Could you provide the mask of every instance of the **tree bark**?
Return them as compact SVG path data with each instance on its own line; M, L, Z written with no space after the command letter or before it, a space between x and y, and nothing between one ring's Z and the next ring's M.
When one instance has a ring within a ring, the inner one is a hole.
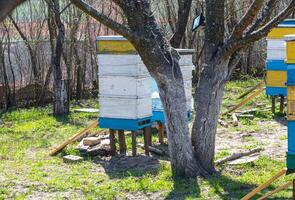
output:
M195 101L195 109L196 115L195 120L193 125L192 136L192 143L194 147L196 155L201 164L206 170L209 174L213 174L215 171L214 163L215 147L215 139L220 109L224 91L224 87L227 77L228 61L213 60L204 66L201 72L196 92L194 97Z
M52 6L54 13L55 21L58 28L58 32L56 40L55 50L52 62L53 67L54 83L54 106L53 104L54 111L54 115L58 115L67 114L69 113L69 108L68 89L67 85L68 85L65 80L62 80L61 59L63 50L63 46L65 35L65 28L61 20L59 12L59 0L52 0Z

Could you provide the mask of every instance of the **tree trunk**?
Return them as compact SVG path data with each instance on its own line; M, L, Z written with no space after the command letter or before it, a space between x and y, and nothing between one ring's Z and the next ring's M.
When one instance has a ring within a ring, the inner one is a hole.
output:
M68 81L64 80L58 80L55 82L54 93L55 93L54 112L55 115L63 115L61 114L69 113L69 99L68 90L69 92L68 85Z
M59 1L57 0L52 0L54 9L54 12L56 24L58 28L58 34L56 40L55 50L52 63L53 67L54 81L54 115L58 115L67 114L69 113L69 104L68 93L68 89L67 85L64 80L62 80L61 59L62 54L63 50L63 46L65 35L65 28L61 20L59 12Z
M171 165L173 170L173 175L178 176L185 176L194 177L198 175L202 174L198 165L197 161L194 156L192 146L190 145L190 141L188 123L185 94L182 77L180 77L174 80L168 79L165 80L166 84L160 84L159 90L161 99L164 107L167 131L168 144L171 160Z
M210 174L215 172L214 164L215 142L215 138L217 130L217 127L221 104L224 91L224 86L228 76L228 61L224 61L221 59L215 59L203 65L203 69L201 69L200 76L198 84L194 98L195 102L195 106L196 116L193 126L192 137L192 143L194 147L196 155L202 166Z

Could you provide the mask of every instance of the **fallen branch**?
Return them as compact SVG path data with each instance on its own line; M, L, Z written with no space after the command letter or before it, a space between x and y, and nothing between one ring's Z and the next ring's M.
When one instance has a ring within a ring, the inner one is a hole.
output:
M254 148L256 149L252 149L246 152L235 153L227 157L220 159L216 161L215 162L216 166L217 165L223 164L229 161L235 160L242 157L251 155L252 154L259 152L263 150L263 148Z
M262 87L264 82L262 82L254 86L239 96L237 99L242 99L243 98L255 90Z
M69 144L77 140L77 139L82 137L87 134L89 130L98 126L98 121L94 121L96 122L91 123L87 128L79 132L68 139L60 145L52 150L49 155L52 156L56 155L57 154Z
M157 148L150 146L149 147L149 151L156 154L161 156L165 155L165 152ZM144 144L138 144L138 146L142 148L143 150L144 148Z

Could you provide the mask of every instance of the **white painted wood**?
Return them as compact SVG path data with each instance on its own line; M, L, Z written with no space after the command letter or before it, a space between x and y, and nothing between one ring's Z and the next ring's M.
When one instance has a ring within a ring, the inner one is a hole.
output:
M111 41L109 40L114 41L123 41L128 40L122 36L118 35L114 35L112 36L98 36L97 35L96 40L101 41Z
M284 37L284 41L295 41L295 34L291 34L293 35L287 35ZM295 25L294 24L294 26L295 26Z
M268 39L267 42L267 48L270 49L284 49L286 48L285 41L284 39L280 40L282 39Z
M286 58L286 51L284 47L284 49L280 48L276 48L278 49L267 49L267 59L270 60L285 60Z
M192 57L192 55L180 55L180 59L179 62L180 66L185 66L190 65L188 66L193 66Z
M137 119L151 116L152 114L152 108L150 95L142 98L124 97L125 98L121 97L110 96L100 95L99 99L100 107L100 117L114 118L127 119Z
M99 93L102 95L126 96L131 96L135 97L140 96L147 96L151 94L151 79L148 77L142 77L144 78L129 76L100 76L99 79Z
M139 55L120 55L102 54L98 54L97 56L99 68L99 75L116 75L137 76L149 76L149 73L147 69L143 63Z
M194 66L192 65L187 65L185 66L181 66L181 70L183 77L184 80L188 79L192 79L192 72L194 68Z

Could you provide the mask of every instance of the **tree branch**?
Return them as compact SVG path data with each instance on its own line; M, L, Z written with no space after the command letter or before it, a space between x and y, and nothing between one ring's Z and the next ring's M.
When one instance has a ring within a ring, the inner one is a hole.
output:
M179 4L178 9L178 19L177 19L175 32L170 40L170 44L175 48L179 48L183 37L186 30L186 28L188 21L192 0L179 0L178 3Z
M127 27L113 20L99 12L94 8L83 0L71 0L72 3L84 12L97 20L106 26L110 28L116 32L126 37L130 38L132 35L132 30ZM114 2L119 4L121 2L118 0L114 0Z
M224 45L220 54L224 56L224 57L228 57L232 55L232 53L236 51L238 49L248 45L266 36L271 30L273 28L286 18L291 14L295 7L295 0L292 0L290 4L281 12L275 17L273 19L257 30L251 33L245 35L245 36L238 40L229 39Z
M8 14L9 15L17 6L26 1L27 0L0 0L0 22L2 22Z
M269 0L266 4L263 11L262 12L261 16L258 18L257 19L254 23L249 29L246 33L246 35L247 35L256 30L260 27L266 24L270 19L271 15L273 12L275 7L278 2L278 0Z
M242 41L244 42L242 43L249 43L254 42L265 36L270 32L272 28L276 26L286 18L294 11L295 5L295 0L292 0L288 7L287 7L280 13L269 22L259 29L245 36Z
M259 11L260 10L262 6L264 1L262 0L254 0L250 7L245 14L240 20L238 24L235 26L233 31L230 37L230 40L234 40L234 39L242 37L242 35L246 28L253 22L254 18L258 15Z

